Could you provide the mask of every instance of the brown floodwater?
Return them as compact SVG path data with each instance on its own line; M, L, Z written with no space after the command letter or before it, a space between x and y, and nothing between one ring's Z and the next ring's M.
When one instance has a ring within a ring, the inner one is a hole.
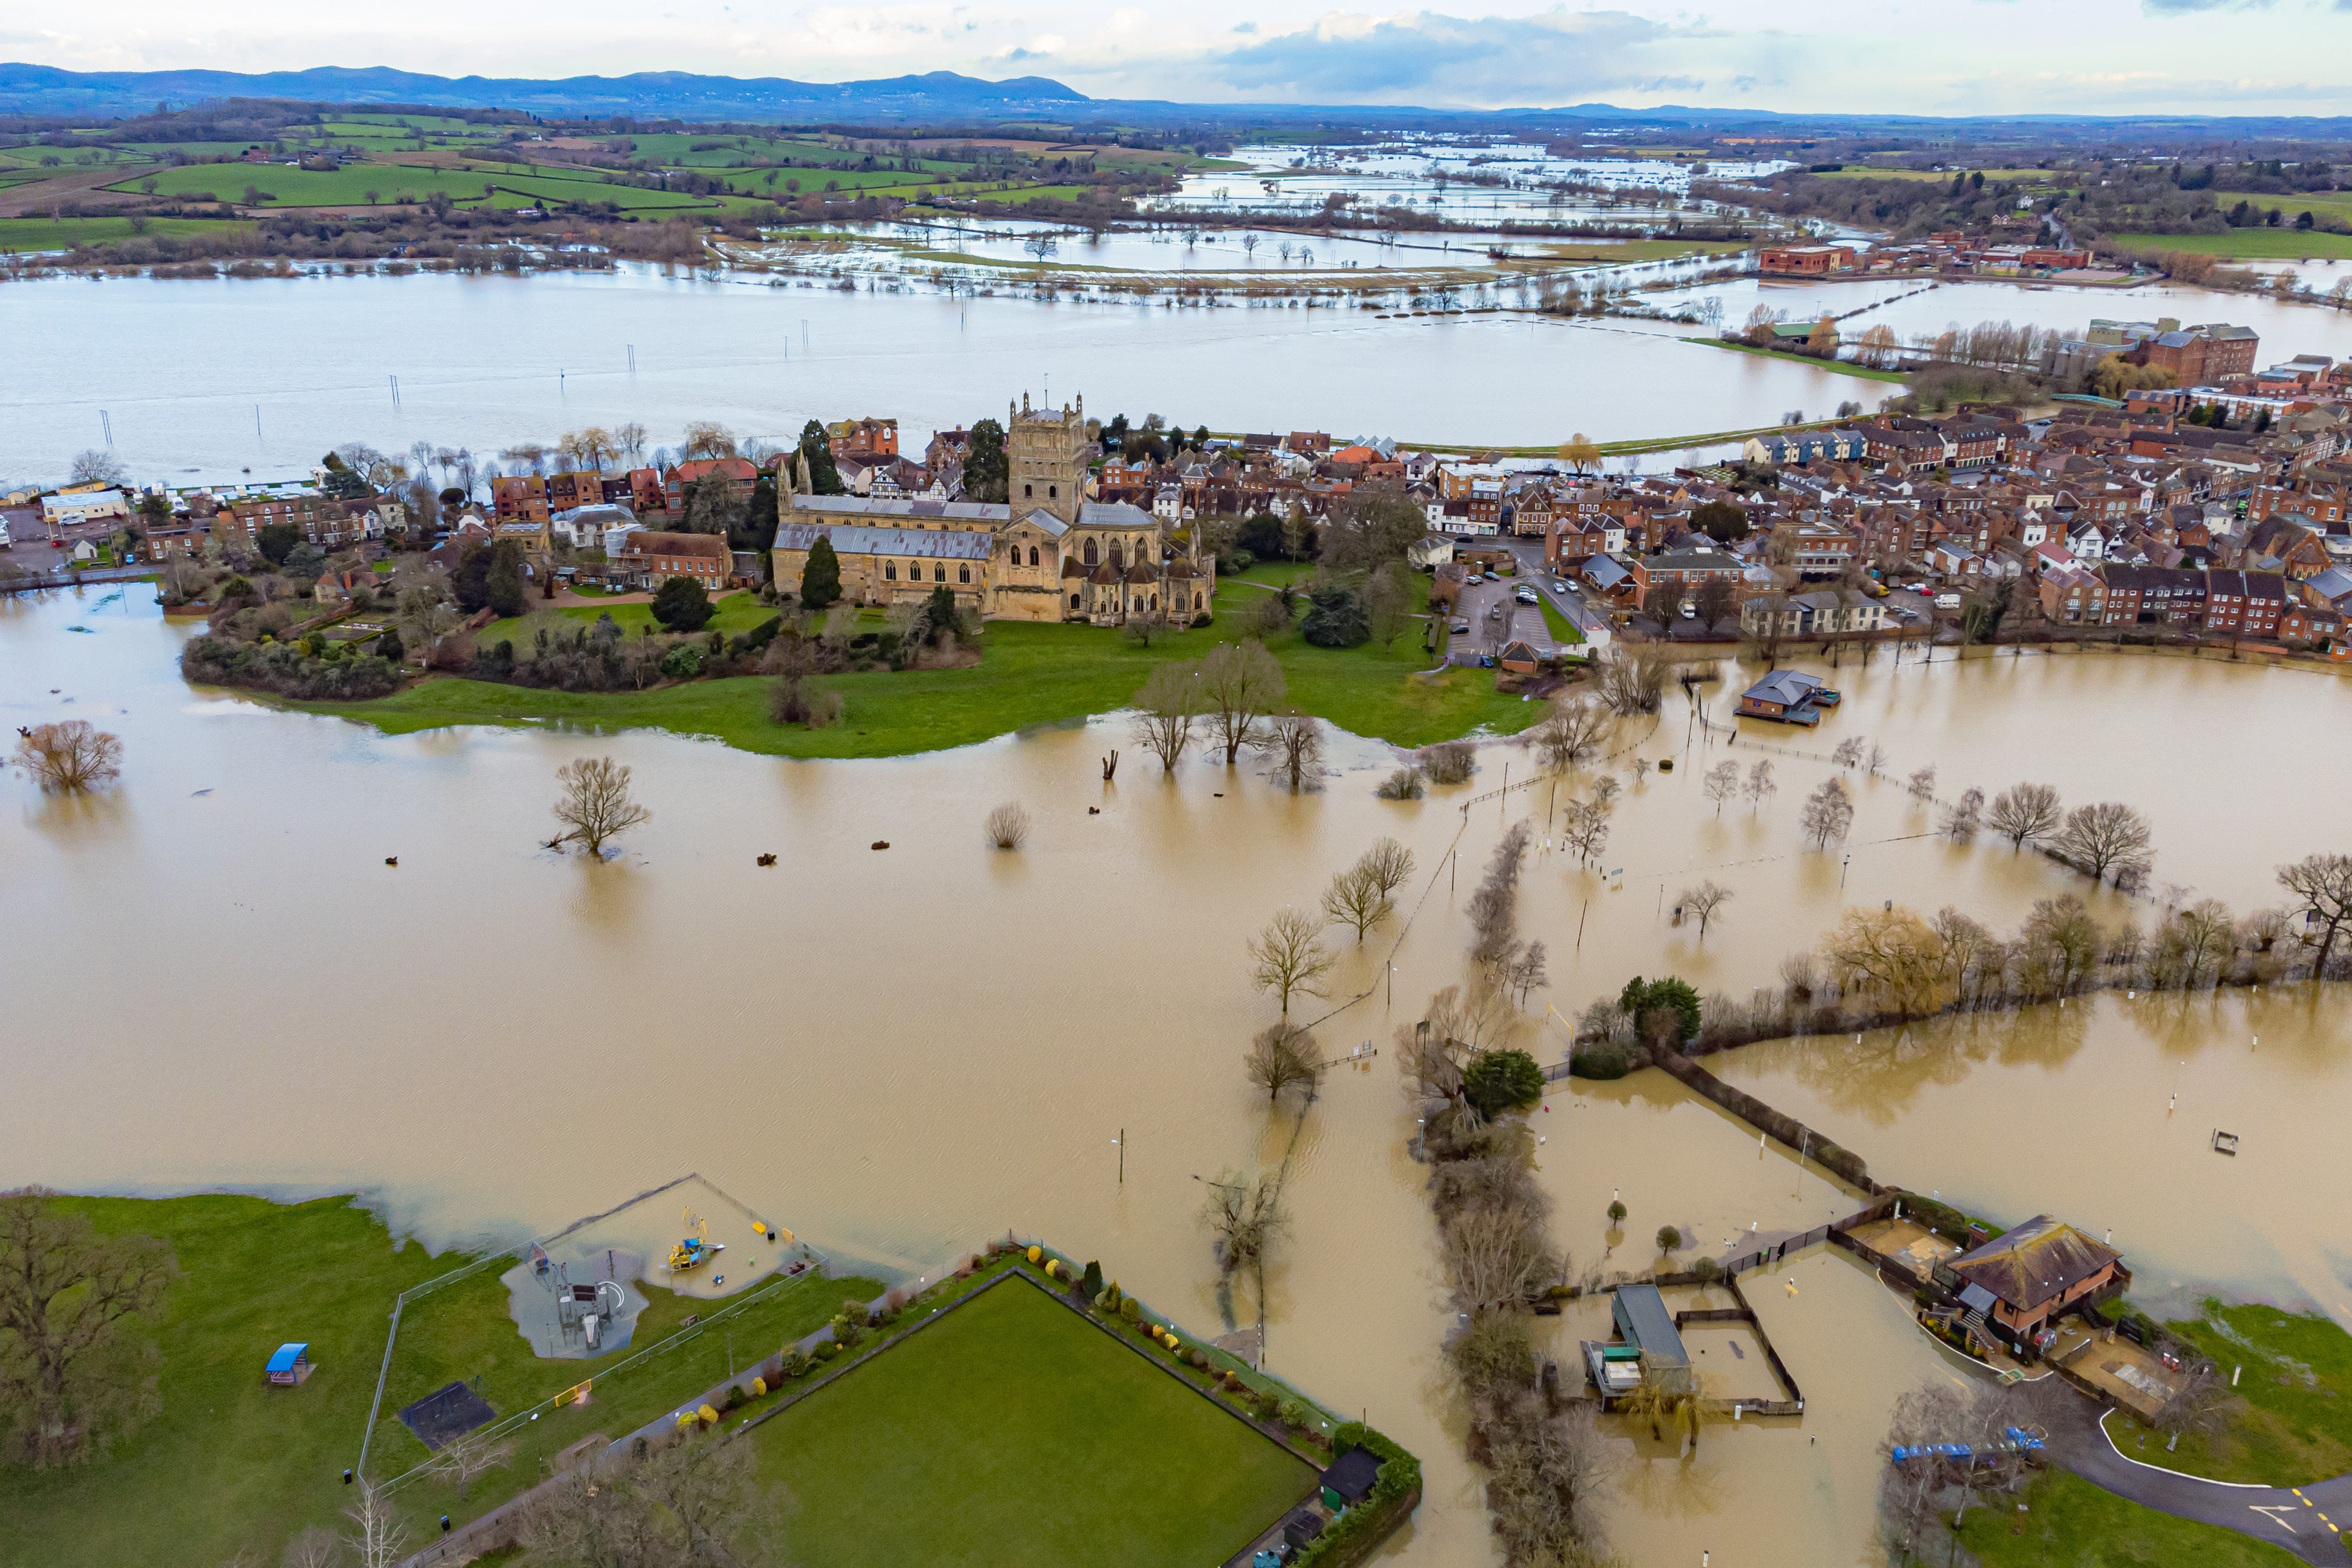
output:
M1523 748L1492 747L1475 783L1413 804L1373 799L1389 749L1340 737L1323 792L1300 797L1195 758L1165 780L1112 718L897 761L798 763L671 736L476 729L400 737L187 689L173 664L182 640L137 586L0 604L0 716L9 725L87 717L126 739L122 786L87 802L47 801L14 773L0 784L5 1019L0 1182L120 1192L354 1190L435 1247L545 1231L691 1169L835 1255L924 1274L1009 1226L1102 1261L1130 1290L1202 1332L1223 1326L1197 1178L1292 1154L1294 1229L1268 1279L1268 1364L1333 1406L1363 1413L1425 1458L1428 1498L1396 1558L1476 1563L1492 1552L1438 1349L1451 1320L1392 1062L1337 1071L1300 1128L1243 1081L1240 1053L1275 1011L1245 979L1242 939L1387 833L1417 853L1410 931L1336 942L1333 1003L1370 992L1318 1030L1329 1055L1375 1042L1467 971L1462 905L1505 822L1551 805L1549 785L1456 808L1531 766ZM2022 1046L1850 1091L1841 1059L1816 1042L1750 1050L1724 1069L1862 1152L1883 1176L1942 1188L2005 1218L2055 1207L2183 1279L2320 1294L2343 1222L2296 1215L2341 1095L2324 1016L2247 1051L2228 1003L2210 1024L2077 1005L2089 1031L2069 1049ZM2350 761L2346 689L2331 679L2208 663L2094 656L1839 670L1848 704L1820 733L1743 736L1822 752L1847 732L1882 736L1899 773L1936 761L1945 790L2045 777L2073 799L2129 797L2157 820L2159 877L2251 905L2277 862L2328 845L2323 813L2249 807L2248 759L2316 782ZM1567 1044L1555 1022L1642 971L1742 993L1858 901L1953 902L2000 926L2079 880L2040 858L1942 844L1897 782L1864 783L1849 861L1798 844L1797 807L1828 764L1777 755L1778 795L1713 816L1696 789L1707 755L1676 692L1641 753L1680 764L1626 785L1601 879L1556 849L1529 862L1521 927L1550 945L1552 983L1529 1001L1525 1042L1549 1061ZM1804 1420L1710 1430L1695 1461L1626 1442L1611 1539L1633 1562L1868 1562L1874 1446L1895 1393L1949 1368L1894 1299L1841 1256L1817 1251L1749 1292L1810 1402ZM1819 1224L1841 1205L1823 1177L1654 1073L1560 1089L1535 1119L1574 1271L1646 1269L1669 1223L1699 1247ZM655 819L604 867L541 851L558 764L599 753L628 763ZM1675 889L1704 874L1737 894L1704 942L1665 922ZM1010 798L1036 818L1024 852L987 849L981 818ZM2227 1113L2248 1142L2235 1168L2190 1146ZM2165 1065L2187 1059L2181 1112L2164 1123ZM2224 1197L2263 1170L2273 1215ZM1622 1238L1605 1229L1610 1190L1632 1210ZM1106 787L1096 759L1117 744L1127 761Z

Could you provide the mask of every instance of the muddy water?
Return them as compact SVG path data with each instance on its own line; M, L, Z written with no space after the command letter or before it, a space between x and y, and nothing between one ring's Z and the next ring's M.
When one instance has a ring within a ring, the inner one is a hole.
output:
M1870 1157L1880 1179L1929 1191L2008 1225L2050 1211L2096 1235L2111 1235L2136 1274L2135 1295L2184 1308L2214 1289L2315 1305L2352 1324L2352 1215L2339 1200L2338 1131L2352 1087L2352 1056L2344 1046L2352 997L2300 985L2218 995L2125 994L2080 999L2009 1017L1953 1021L1853 1037L1774 1042L1717 1058L1717 1073ZM2240 1135L2234 1158L2212 1151L2215 1129Z
M1549 806L1549 788L1456 807L1528 767L1525 752L1496 747L1475 784L1413 804L1373 800L1386 749L1342 739L1324 793L1300 799L1195 761L1163 781L1111 719L896 762L795 764L672 737L462 730L401 738L188 691L172 669L181 638L131 587L0 605L0 721L89 717L126 739L124 787L88 803L46 802L13 774L0 787L0 880L9 909L0 1180L113 1191L362 1189L435 1244L547 1229L692 1168L818 1246L926 1273L1007 1225L1104 1260L1129 1289L1202 1331L1219 1325L1196 1177L1283 1157L1295 1131L1241 1080L1239 1053L1273 1011L1242 974L1241 939L1278 905L1315 900L1329 874L1385 832L1421 858L1388 1007L1389 931L1362 950L1341 942L1332 1000L1370 995L1318 1029L1331 1053L1375 1040L1465 971L1460 905L1507 816ZM1761 984L1849 900L1951 900L2001 924L2069 881L2047 862L1917 838L1921 815L1894 784L1864 784L1850 867L1796 844L1797 805L1828 765L1780 756L1781 791L1763 810L1708 815L1677 696L1642 752L1683 764L1629 785L1605 862L1625 869L1618 892L1556 851L1529 865L1522 922L1555 956L1530 1020L1668 967L1729 992ZM2274 860L2320 847L2309 814L2231 811L2227 844L2199 846L2189 827L2242 785L2240 748L2178 743L2186 734L2291 735L2308 777L2341 771L2341 689L2328 679L2167 661L2090 658L1838 671L1850 702L1812 750L1850 731L1884 733L1899 771L1935 757L1951 784L2035 773L2077 798L2127 788L2158 817L2162 872L2246 902ZM1425 1563L1485 1561L1486 1530L1438 1359L1449 1319L1391 1063L1339 1071L1297 1135L1289 1190L1297 1227L1269 1280L1269 1363L1335 1405L1358 1408L1426 1457L1429 1499L1399 1555ZM1870 1456L1892 1394L1940 1365L1893 1300L1835 1258L1757 1304L1811 1401L1804 1426L1713 1435L1696 1466L1629 1448L1613 1537L1639 1563L1764 1534L1739 1528L1803 1498L1800 1528L1724 1563L1853 1560L1866 1551ZM1646 1268L1656 1227L1671 1222L1709 1248L1749 1225L1793 1231L1828 1215L1829 1189L1709 1108L1648 1077L1562 1091L1538 1117L1542 1163L1577 1269ZM539 851L560 763L601 752L630 763L655 819L603 868ZM2004 1095L1951 1119L1952 1169L1967 1164L1963 1126L2038 1127L2053 1147L2090 1117L2035 1070L1964 1076ZM1935 1118L1906 1116L1897 1137L1808 1107L1793 1076L1759 1088L1915 1182ZM1664 923L1674 888L1712 874L1739 895L1704 944ZM1020 855L986 850L980 819L1003 799L1024 801L1038 826ZM2294 1134L2244 1116L2251 1173ZM2317 1034L2280 1092L2332 1084ZM2127 1074L2131 1042L2073 1058ZM1603 1234L1610 1189L1633 1210L1622 1240ZM1528 1044L1555 1060L1565 1035L1530 1021ZM2000 1214L2039 1206L2039 1190L1984 1198ZM1128 756L1108 788L1096 762L1113 744ZM2182 1184L2151 1169L2149 1205Z

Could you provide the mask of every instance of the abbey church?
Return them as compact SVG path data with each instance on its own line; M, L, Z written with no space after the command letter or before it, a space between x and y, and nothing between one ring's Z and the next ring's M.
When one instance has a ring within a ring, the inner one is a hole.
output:
M1008 501L998 503L788 494L780 498L780 525L773 548L777 584L797 591L810 550L820 536L829 539L840 563L843 602L875 606L928 598L940 585L988 618L1117 624L1154 615L1181 625L1208 613L1214 591L1214 564L1189 540L1178 543L1165 521L1132 505L1088 500L1089 448L1082 400L1058 410L1031 407L1025 395L1005 423Z

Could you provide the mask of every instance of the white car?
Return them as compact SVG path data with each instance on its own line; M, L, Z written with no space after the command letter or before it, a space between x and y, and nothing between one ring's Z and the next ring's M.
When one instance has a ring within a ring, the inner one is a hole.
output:
M1551 584L1553 591L1558 594L1565 595L1569 590L1569 585L1564 580L1555 579Z

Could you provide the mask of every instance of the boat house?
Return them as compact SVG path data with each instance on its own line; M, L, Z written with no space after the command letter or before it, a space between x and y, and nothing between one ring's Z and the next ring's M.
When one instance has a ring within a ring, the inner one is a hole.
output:
M1645 1383L1687 1384L1690 1375L1688 1353L1659 1290L1654 1285L1630 1284L1618 1288L1612 1295L1612 1316L1620 1342L1584 1342L1581 1346L1591 1377L1605 1405L1612 1399L1621 1397Z
M1747 690L1741 697L1736 709L1739 717L1764 719L1810 727L1820 723L1822 709L1837 706L1841 696L1818 678L1796 669L1775 670Z
M2045 1214L1950 1260L1947 1267L1954 1279L1946 1282L1965 1308L1978 1314L1995 1333L2019 1347L2033 1342L2063 1312L2120 1292L2131 1279L2115 1250Z

